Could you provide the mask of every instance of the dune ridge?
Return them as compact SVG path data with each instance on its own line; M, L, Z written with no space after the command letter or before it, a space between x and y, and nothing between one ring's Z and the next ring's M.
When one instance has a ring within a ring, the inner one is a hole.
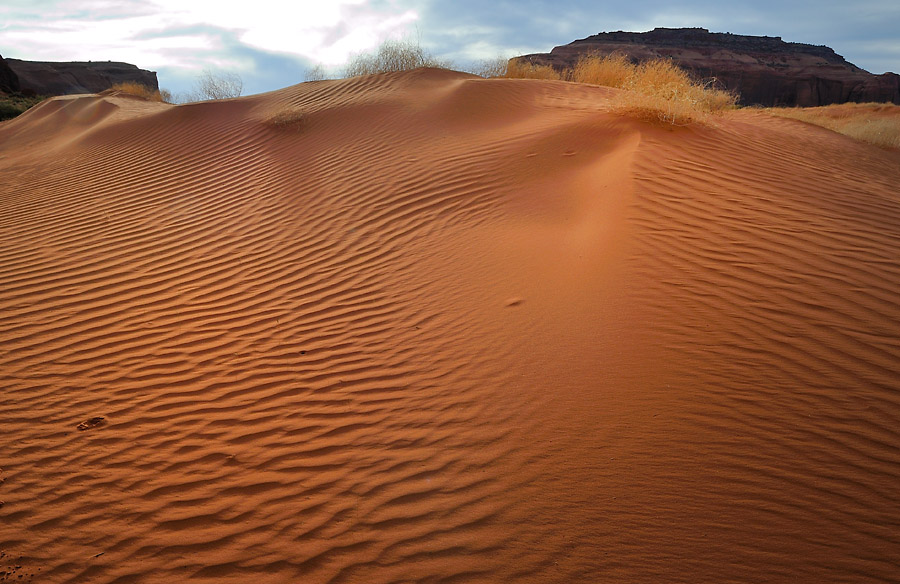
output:
M611 114L605 104L615 90L549 81L489 80L431 69L304 84L263 95L175 107L121 96L58 97L0 126L0 420L1 549L35 582L405 582L744 581L889 582L900 554L898 476L900 281L900 156L813 127L752 112L734 112L710 127L665 128Z

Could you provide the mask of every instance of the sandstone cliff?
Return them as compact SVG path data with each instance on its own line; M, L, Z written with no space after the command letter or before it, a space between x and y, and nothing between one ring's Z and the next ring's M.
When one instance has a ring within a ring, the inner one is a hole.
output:
M123 82L137 82L153 89L158 89L158 81L155 72L140 69L132 64L116 62L46 62L26 61L7 58L6 62L18 78L20 91L40 95L63 95L83 93L98 93L110 88L113 84Z
M621 52L638 61L656 57L669 58L702 79L715 78L721 86L738 92L744 105L818 106L834 103L874 101L900 103L900 76L893 73L874 75L848 62L829 47L785 42L779 37L733 35L729 33L713 33L701 28L668 29L658 28L646 33L619 32L601 33L555 48L548 54L537 54L520 57L537 64L547 64L560 69L573 66L580 56L594 52L602 54Z
M0 54L0 93L17 93L20 89L18 77L15 73L9 66L5 59Z

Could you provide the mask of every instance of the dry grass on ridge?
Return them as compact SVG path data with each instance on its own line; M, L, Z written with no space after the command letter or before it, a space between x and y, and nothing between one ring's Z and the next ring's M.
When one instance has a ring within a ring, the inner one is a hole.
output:
M885 148L900 149L900 106L887 103L846 103L812 108L768 108L762 111L781 117L791 118L823 127L861 141Z
M643 119L678 125L705 121L709 115L736 107L737 96L733 93L714 88L712 82L698 82L671 61L664 59L655 59L636 64L631 62L626 55L618 54L604 55L590 54L580 58L573 69L559 71L549 66L532 64L520 59L512 60L506 77L513 78L561 79L568 81L613 87L625 90L612 99L611 105L614 111Z
M478 64L474 73L487 78L503 77L569 81L609 86L626 90L612 99L610 108L619 113L643 119L677 125L706 121L709 115L734 107L738 97L734 94L714 88L712 84L693 80L689 74L668 60L657 59L634 65L626 56L618 54L608 55L591 54L581 58L574 69L561 71L550 66L531 63L524 59L509 59L506 64L489 61ZM424 50L413 40L387 40L372 53L357 55L343 71L343 77L350 77L411 70L422 67L452 68L452 64L436 58ZM324 79L324 73L314 68L308 78L312 80Z
M522 59L510 59L504 77L508 78L525 79L558 80L563 80L562 73L549 65L539 65L528 62Z
M164 101L160 91L152 89L142 84L135 82L121 82L113 85L110 89L110 91L117 91L126 94L141 97L148 100L160 102Z
M548 65L533 64L522 58L487 60L477 64L471 72L486 78L559 80L625 89L610 100L610 107L615 112L649 121L680 125L696 122L708 122L712 115L735 108L738 97L735 93L714 87L714 81L697 81L670 60L656 59L635 64L624 54L615 53L608 55L590 54L581 58L572 69L560 71ZM860 140L888 148L900 148L900 107L887 104L847 104L823 108L774 108L766 110L773 114L817 124ZM358 55L344 71L344 77L410 70L422 67L452 68L452 64L433 57L413 41L391 40L382 44L374 53ZM292 111L275 114L268 122L271 126L300 128L303 114ZM324 68L314 69L308 79L325 79Z

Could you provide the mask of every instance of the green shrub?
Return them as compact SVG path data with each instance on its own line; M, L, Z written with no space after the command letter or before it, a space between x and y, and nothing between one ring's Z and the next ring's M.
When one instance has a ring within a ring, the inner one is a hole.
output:
M41 102L46 98L43 96L25 96L17 94L11 95L6 95L0 94L0 121L14 118Z

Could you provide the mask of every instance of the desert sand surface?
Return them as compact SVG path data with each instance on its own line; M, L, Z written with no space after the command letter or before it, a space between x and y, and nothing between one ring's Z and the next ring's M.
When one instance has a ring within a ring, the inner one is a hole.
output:
M900 567L900 155L813 126L752 111L732 111L709 125L661 126L614 114L604 105L614 90L553 81L484 79L447 71L420 71L310 83L236 100L169 106L116 95L53 98L0 128L0 580L77 583L892 582Z

